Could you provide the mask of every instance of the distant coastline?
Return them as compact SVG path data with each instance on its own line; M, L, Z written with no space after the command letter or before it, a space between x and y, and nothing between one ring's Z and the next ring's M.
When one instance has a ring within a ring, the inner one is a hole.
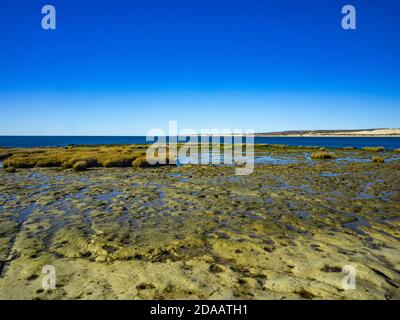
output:
M319 137L331 137L338 138L343 137L343 138L366 137L400 137L400 128L379 128L375 129L362 129L340 130L293 130L270 132L260 132L254 133L255 137ZM249 134L199 134L196 136L236 136L247 135Z
M381 128L377 129L365 129L343 130L296 130L275 132L259 133L254 134L257 137L400 137L400 128Z

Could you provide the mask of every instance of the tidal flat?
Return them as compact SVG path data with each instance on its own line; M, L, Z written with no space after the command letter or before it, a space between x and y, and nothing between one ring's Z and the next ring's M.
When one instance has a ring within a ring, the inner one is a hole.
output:
M374 151L349 149L333 150L334 158L327 160L313 160L309 149L259 147L256 151L255 171L249 176L235 176L233 166L199 165L167 166L155 168L111 167L93 167L79 173L67 166L19 168L13 173L0 167L0 299L400 299L400 154L390 151L378 152L385 162L373 162ZM47 290L42 289L43 265L53 265L56 271L56 289ZM356 271L356 289L344 290L342 267L352 265Z

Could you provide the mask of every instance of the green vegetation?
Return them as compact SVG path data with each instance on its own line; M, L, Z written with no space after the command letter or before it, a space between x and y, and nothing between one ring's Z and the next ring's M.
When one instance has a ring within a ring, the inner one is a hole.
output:
M133 161L131 165L134 167L149 167L151 166L147 161L145 156L141 156L139 157L134 160Z
M9 157L10 155L11 157L11 154L7 152L0 152L0 161L1 161Z
M140 155L138 154L133 155L124 157L119 157L108 159L101 163L103 167L130 167L133 161L139 157Z
M6 169L8 167L23 168L32 168L36 166L36 164L37 160L32 158L22 156L20 157L11 157L4 161L3 165Z
M10 166L11 167L7 167L3 170L5 170L5 172L12 173L16 172L16 169L14 167Z
M385 150L384 147L364 147L362 150L370 152L381 152Z
M62 167L66 169L71 168L78 162L82 161L86 162L87 168L98 167L102 166L98 163L97 159L89 157L81 157L79 158L74 158L63 162Z
M32 149L28 148L9 149L5 152L0 151L2 155L7 153L7 157L3 164L5 168L11 167L16 168L51 167L61 167L65 169L83 170L88 168L99 167L104 167L108 168L115 167L158 167L164 164L159 164L151 165L146 159L146 152L147 146L139 145L127 145L125 146L74 146L51 148L36 148ZM168 165L168 156L166 156Z
M143 150L143 146L100 146L96 147L90 146L79 147L71 146L60 148L37 148L33 149L27 148L10 149L0 155L8 154L3 164L5 168L9 167L20 168L47 167L62 167L66 169L73 168L76 163L84 161L87 168L98 167L130 167L133 160L144 154Z
M321 152L316 152L311 154L311 159L318 160L326 160L335 159L335 156L333 154L323 151L319 151Z
M321 147L317 146L294 146L279 144L255 144L254 146L254 150L258 152L267 151L274 151L291 152L312 151L317 151L321 149ZM245 148L242 149L245 150Z
M44 158L46 159L41 159L36 162L36 166L39 167L58 167L63 163L60 160L56 159L48 158Z
M384 163L385 161L386 160L382 157L380 157L376 156L372 158L372 161L376 163Z
M395 150L393 150L395 151L393 152L400 153L400 148Z
M80 161L76 162L73 166L73 170L76 171L83 171L87 169L87 162L85 161Z
M177 164L174 164L170 163L170 159L168 155L165 155L166 162L165 164L161 163L158 163L152 164L147 161L147 159L146 155L142 155L133 160L133 161L131 165L134 167L140 167L138 168L149 167L157 167L175 165Z

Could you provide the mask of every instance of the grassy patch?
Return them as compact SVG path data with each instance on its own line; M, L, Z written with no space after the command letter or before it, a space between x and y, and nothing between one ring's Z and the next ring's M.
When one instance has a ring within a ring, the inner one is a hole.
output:
M294 146L279 144L255 144L254 147L254 151L259 152L268 152L272 151L281 152L293 152L312 151L316 151L320 150L321 147L317 146ZM243 151L247 150L246 149L244 145L243 146Z
M16 169L14 167L10 166L8 168L7 166L4 170L5 172L12 173L16 172Z
M76 163L82 161L86 162L87 168L104 166L105 167L131 167L132 161L143 154L143 146L139 145L135 146L126 145L128 146L74 146L51 148L33 148L35 149L25 148L11 149L7 150L7 158L4 162L4 167L26 168L41 167L54 167L73 168Z
M102 164L103 167L129 167L132 165L132 161L133 161L139 157L141 156L136 154L135 155L118 157L114 158L107 159L103 160L101 164Z
M384 147L364 147L362 150L370 152L381 152L385 150Z
M76 162L73 166L73 170L76 171L83 171L87 170L87 165L86 161L80 161Z
M11 157L4 161L3 165L5 168L9 167L20 168L32 168L36 166L37 159L30 158L26 157Z
M63 163L58 159L44 158L46 159L41 159L36 162L36 166L39 167L58 167Z
M6 159L11 156L11 153L5 152L0 152L0 161L4 160L5 159Z
M372 161L376 163L384 163L385 161L386 160L382 157L376 156L372 158Z
M168 155L165 155L165 157L166 163L154 163L154 165L152 160L150 164L149 161L147 159L146 155L142 155L138 157L132 162L132 166L135 167L158 167L162 166L177 165L173 163L170 163L170 159Z
M141 156L137 158L130 164L134 167L140 168L143 167L151 167L151 166L148 162L146 158L146 156Z
M335 159L335 156L333 154L323 151L319 151L321 152L315 152L311 154L311 159L316 160L326 160Z

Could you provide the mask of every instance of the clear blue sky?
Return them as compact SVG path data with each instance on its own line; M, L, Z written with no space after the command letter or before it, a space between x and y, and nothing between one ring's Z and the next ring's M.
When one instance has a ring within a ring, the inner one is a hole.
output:
M257 131L272 131L290 129L319 129L400 127L400 0L266 0L262 1L250 0L112 0L0 0L0 135L142 135L154 127L166 128L169 120L178 120L179 128L251 128ZM352 3L357 9L357 31L344 31L341 27L341 7ZM41 7L50 3L57 8L57 28L54 32L41 29Z

